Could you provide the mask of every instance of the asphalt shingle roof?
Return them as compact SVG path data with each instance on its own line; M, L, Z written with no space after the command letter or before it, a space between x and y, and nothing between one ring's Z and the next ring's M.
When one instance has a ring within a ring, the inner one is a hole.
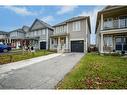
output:
M2 31L0 31L0 35L4 35L8 34L8 32Z
M87 18L89 16L77 16L79 17L74 17L70 19L64 21L55 25L54 26L54 27L57 26L63 25L67 23L68 22L76 21L79 20Z

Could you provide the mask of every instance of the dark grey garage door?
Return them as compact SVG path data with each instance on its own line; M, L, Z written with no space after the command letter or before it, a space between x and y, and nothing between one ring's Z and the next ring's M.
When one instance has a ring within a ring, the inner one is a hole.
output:
M78 41L71 41L71 52L84 52L84 41L82 40Z
M40 42L40 49L46 49L46 42Z

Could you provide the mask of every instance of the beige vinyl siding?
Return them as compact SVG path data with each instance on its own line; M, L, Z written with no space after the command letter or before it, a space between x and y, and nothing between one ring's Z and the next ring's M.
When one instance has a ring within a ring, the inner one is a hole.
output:
M36 30L44 28L44 26L42 26L42 24L38 21L36 22L35 23L31 29L32 31L38 29Z
M21 39L24 39L25 37L25 33L21 32L14 31L16 32L11 32L10 34L10 38L15 39L19 39L17 38Z
M70 34L70 39L84 39L86 34L85 31L86 33L86 25L85 20L81 20L83 21L80 21L80 31L73 31L72 26L73 28L73 22L68 23L68 31Z
M87 47L91 46L90 45L90 30L88 24L87 25Z
M0 39L8 38L7 37L7 35L0 35Z

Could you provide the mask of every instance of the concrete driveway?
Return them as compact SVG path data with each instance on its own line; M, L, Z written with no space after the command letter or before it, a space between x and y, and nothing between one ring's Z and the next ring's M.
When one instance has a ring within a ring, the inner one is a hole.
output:
M36 63L26 67L15 70L13 70L3 74L0 74L0 89L54 89L54 88L60 80L62 80L67 73L77 64L82 57L83 57L84 53L66 53L64 54L63 54L54 58Z

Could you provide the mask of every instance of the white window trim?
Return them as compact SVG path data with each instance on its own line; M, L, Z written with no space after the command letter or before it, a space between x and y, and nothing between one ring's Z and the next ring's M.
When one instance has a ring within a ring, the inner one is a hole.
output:
M46 30L44 29L42 29L42 33L40 34L45 35L46 35Z
M81 22L80 21L76 21L72 23L72 30L75 31L80 31L81 29Z

